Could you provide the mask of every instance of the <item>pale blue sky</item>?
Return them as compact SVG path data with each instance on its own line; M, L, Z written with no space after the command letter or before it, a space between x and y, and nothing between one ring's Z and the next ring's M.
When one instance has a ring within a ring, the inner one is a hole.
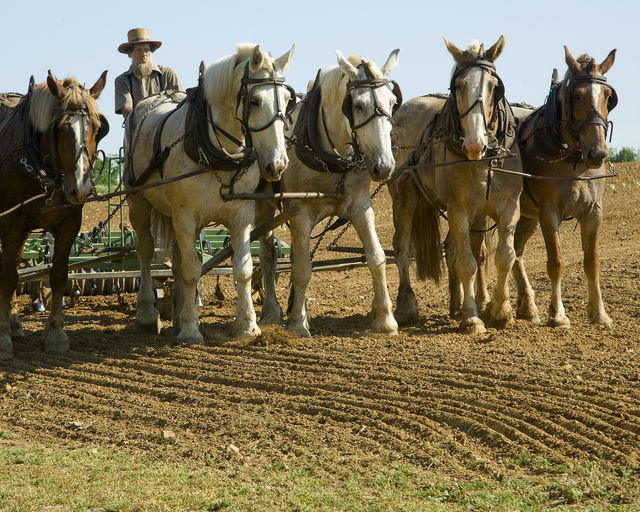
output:
M297 91L305 91L307 82L314 78L318 68L336 63L335 49L347 54L358 54L382 64L392 49L401 48L399 63L392 76L400 85L405 99L432 92L447 92L453 61L443 44L443 35L462 48L474 37L489 47L504 33L506 48L496 64L510 101L522 101L538 106L544 102L553 67L565 72L563 44L576 56L586 51L600 63L614 47L618 49L616 61L607 78L617 90L620 102L609 118L614 122L612 147L632 146L640 149L640 76L637 37L640 27L640 3L635 0L550 0L499 2L465 0L445 2L414 1L387 1L351 2L330 0L309 2L253 1L205 1L199 0L141 2L117 0L109 2L48 1L38 0L4 7L6 21L0 34L3 51L0 91L25 93L32 73L38 82L45 80L49 68L60 78L74 76L90 87L104 70L109 69L108 84L98 102L111 124L111 132L100 146L109 154L117 152L123 138L122 117L114 114L113 80L131 64L127 56L116 52L119 44L126 41L129 28L148 27L152 38L163 41L163 46L153 54L156 62L174 67L184 88L195 86L200 60L208 64L235 51L237 42L255 42L277 57L289 49L293 42L298 46L286 78Z

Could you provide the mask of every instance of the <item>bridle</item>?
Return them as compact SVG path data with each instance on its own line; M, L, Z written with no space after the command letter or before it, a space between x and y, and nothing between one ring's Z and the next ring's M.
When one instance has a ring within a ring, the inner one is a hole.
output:
M363 60L356 68L364 70L366 78L362 80L348 80L346 87L346 94L342 106L342 112L349 121L354 151L359 154L357 139L357 130L363 127L378 117L386 117L393 125L393 115L402 104L402 94L399 85L393 80L389 80L385 78L378 78L374 77L367 62ZM352 94L354 89L364 88L371 89L374 103L374 109L370 116L360 123L355 124L353 113L353 101ZM382 106L379 101L376 92L377 89L388 85L392 83L392 92L396 98L396 102L393 107L391 113L387 112Z
M605 76L591 73L593 66L593 60L587 59L587 68L584 73L569 77L564 83L565 91L564 102L565 100L565 118L563 121L568 127L570 133L574 141L579 139L579 134L584 127L591 124L603 126L605 134L605 140L609 131L609 126L613 124L604 116L594 108L592 107L584 120L577 121L574 116L573 99L573 90L578 84L597 85L608 87L611 93L607 101L607 113L611 112L616 106L618 102L618 97L614 88L608 84ZM558 94L562 84L558 84Z
M479 104L484 126L485 134L490 136L489 126L493 125L498 115L498 110L497 106L501 99L503 99L505 90L503 82L496 72L495 65L490 61L482 59L458 63L455 69L450 82L450 92L456 109L458 122L465 118ZM457 109L457 103L455 81L470 68L479 67L483 72L481 75L480 94L462 114ZM484 89L484 83L487 74L496 78L498 82L494 90L494 108L490 119L488 121L484 106L484 99L482 92Z
M82 103L75 105L69 105L63 108L61 104L57 103L53 109L53 115L49 127L50 152L42 159L50 165L57 175L64 176L66 172L61 164L57 148L57 130L64 118L69 118L69 124L71 119L80 116L81 134L81 141L73 161L73 168L76 168L79 161L83 154L85 153L90 164L88 169L92 169L99 153L97 150L93 155L89 155L87 144L87 129L90 122L90 116L85 97L85 89L82 87ZM109 130L108 120L100 113L100 127L96 134L96 143L107 134Z
M263 131L273 125L278 119L282 120L286 127L288 123L289 113L295 105L297 100L295 91L290 85L286 84L284 77L275 77L272 69L268 77L262 78L249 78L249 62L245 66L240 88L237 94L236 107L237 112L242 102L242 107L241 118L237 118L241 125L243 135L245 139L245 148L248 150L253 147L251 134ZM276 103L276 112L269 122L258 128L253 128L249 126L249 119L251 100L254 92L261 86L270 85L274 87ZM285 87L290 93L290 98L284 111L281 108L278 87ZM233 141L240 147L244 144L227 134L225 135ZM221 129L221 133L225 133Z

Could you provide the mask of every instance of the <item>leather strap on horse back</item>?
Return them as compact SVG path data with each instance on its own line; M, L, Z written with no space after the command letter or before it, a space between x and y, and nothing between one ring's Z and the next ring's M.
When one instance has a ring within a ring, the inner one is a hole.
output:
M177 111L180 105L176 108L162 115L162 117L156 127L154 136L153 151L153 157L141 175L130 184L131 187L135 187L143 184L148 180L152 173L158 170L162 179L163 177L163 164L169 156L170 151L170 147L161 148L162 131L167 120L171 115Z
M226 171L237 171L248 167L254 163L256 159L254 151L248 153L244 152L232 154L214 145L209 137L209 125L229 138L221 129L212 125L207 117L208 105L204 96L204 89L201 83L196 87L188 90L187 95L188 111L186 116L184 148L187 155L195 162L201 165L205 165L212 169Z
M294 131L293 136L295 140L295 151L298 158L309 168L322 172L328 172L343 174L348 171L350 162L342 157L337 151L329 152L323 149L318 126L318 121L321 114L321 91L319 84L320 71L319 69L312 88L304 99Z

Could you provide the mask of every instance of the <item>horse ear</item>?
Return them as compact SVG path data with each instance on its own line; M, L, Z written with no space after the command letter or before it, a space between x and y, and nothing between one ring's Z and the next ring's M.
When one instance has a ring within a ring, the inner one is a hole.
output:
M564 45L565 57L565 61L570 70L573 75L581 74L581 67L580 65L571 54L566 45Z
M384 77L387 77L393 70L397 66L398 62L398 55L401 49L394 49L390 54L386 62L380 69Z
M352 65L344 56L339 50L336 50L337 57L339 66L341 69L350 80L354 80L357 78L358 72L357 68Z
M486 52L486 57L488 61L493 62L498 58L504 49L505 41L504 35L501 35L497 42Z
M56 99L60 100L64 97L65 91L64 87L56 80L49 71L47 78L47 84L49 89L51 93Z
M290 66L291 59L294 53L296 48L296 44L294 43L290 50L275 60L276 65L279 70L283 72Z
M250 66L253 71L258 70L262 65L264 59L263 54L261 50L259 45L256 45L253 50L250 57Z
M600 73L603 75L610 69L614 62L617 49L613 49L605 59L600 65Z
M456 62L460 62L463 52L463 51L459 49L456 45L450 42L446 37L447 36L443 36L444 41L448 51L453 57Z
M106 84L106 79L108 71L109 70L105 70L101 75L94 85L89 90L91 96L95 99L99 97L102 91Z

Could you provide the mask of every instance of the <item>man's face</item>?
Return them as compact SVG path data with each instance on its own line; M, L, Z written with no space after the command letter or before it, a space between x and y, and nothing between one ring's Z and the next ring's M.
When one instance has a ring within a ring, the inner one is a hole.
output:
M129 55L131 57L134 64L140 64L148 62L151 58L151 50L149 44L145 43L139 43L135 44Z

